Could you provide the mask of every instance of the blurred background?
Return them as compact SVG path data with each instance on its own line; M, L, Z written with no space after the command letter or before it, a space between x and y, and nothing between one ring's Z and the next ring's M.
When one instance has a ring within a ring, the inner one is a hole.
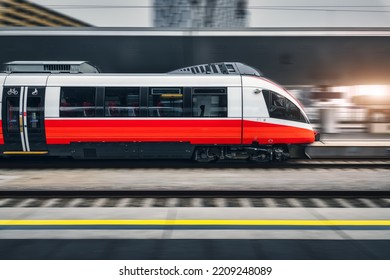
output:
M302 103L314 127L321 132L322 142L315 142L305 150L311 159L264 165L224 162L206 165L180 161L76 160L41 157L4 158L0 160L0 248L0 259L250 259L390 259L389 221L390 197L389 185L390 131L390 0L60 0L0 0L0 64L14 60L53 61L88 61L107 73L164 73L188 66L217 62L241 62L258 69L267 77L282 85ZM263 219L279 221L308 219L321 226L276 224L263 227L221 226L214 224L207 226L172 227L168 222L162 226L107 226L106 219L130 219L160 220L234 219L241 220ZM81 223L55 224L52 220L77 220ZM329 222L340 219L353 221L341 226ZM29 220L43 220L42 224L29 224ZM101 224L96 224L95 219L103 219Z
M102 72L159 73L197 64L226 61L242 62L257 68L267 77L285 86L305 107L312 123L317 129L326 134L359 137L390 138L390 0L345 0L319 1L298 0L294 1L280 0L149 0L111 1L49 0L0 0L0 63L16 60L87 60L99 67Z

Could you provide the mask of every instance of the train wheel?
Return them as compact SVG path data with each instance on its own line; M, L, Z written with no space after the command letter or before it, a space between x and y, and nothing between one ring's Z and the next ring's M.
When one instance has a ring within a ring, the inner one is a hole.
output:
M287 160L289 158L289 154L288 149L286 146L276 146L278 147L274 147L273 152L273 160L279 162Z
M262 154L258 154L249 156L247 159L247 161L255 163L266 163L271 161L270 157L271 156L263 153Z
M217 161L219 159L220 149L218 148L213 148L204 147L200 148L196 148L195 150L195 153L194 160L201 163L208 163Z

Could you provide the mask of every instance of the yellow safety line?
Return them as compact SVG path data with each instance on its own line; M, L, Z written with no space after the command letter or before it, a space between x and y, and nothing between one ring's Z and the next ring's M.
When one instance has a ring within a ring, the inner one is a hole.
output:
M17 151L7 151L3 152L3 154L8 155L39 155L48 154L48 151L33 151L29 152Z
M176 226L390 226L390 220L0 220L0 226L67 226L74 225L85 226L90 225L103 226L108 225L117 226L121 225L126 226L137 226L141 225L146 226L165 226L169 225Z

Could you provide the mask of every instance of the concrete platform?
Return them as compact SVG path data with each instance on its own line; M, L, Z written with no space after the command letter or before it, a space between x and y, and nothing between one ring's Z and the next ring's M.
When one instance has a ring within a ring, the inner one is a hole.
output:
M2 225L0 232L0 259L147 259L307 259L390 259L390 226L378 227L375 223L390 223L390 209L314 209L310 208L292 209L269 208L265 209L227 208L216 209L206 208L165 208L133 209L129 208L103 209L99 208L77 209L16 209L0 209L0 215L4 220L0 221ZM96 224L111 220L131 220L145 223L144 228L132 228L108 227L97 229L87 228L92 218ZM253 221L267 221L280 227L246 227L236 228L229 226L217 229L212 227L217 223L230 222L242 223ZM64 222L68 219L77 219L84 228L72 229L71 226L53 229L49 225L57 222ZM25 226L20 228L4 227L4 224L15 222L33 222L45 224L41 230L35 226ZM168 223L173 222L188 221L188 226L176 227ZM302 224L300 229L285 225L292 220ZM167 222L167 225L157 228L153 223L157 221ZM302 225L306 222L325 223L321 226ZM190 227L200 221L209 225ZM325 225L333 221L341 224ZM354 222L355 226L345 225ZM372 222L372 225L363 224Z
M390 158L390 135L388 134L351 133L342 133L338 134L321 134L321 142L316 142L308 146L306 152L310 157L319 159L322 158Z
M0 209L0 239L30 239L34 238L57 239L81 238L86 239L100 238L163 239L309 239L365 239L369 240L382 239L390 239L390 208L367 209L301 208L288 209L280 208L265 208L261 209L245 208L172 208L117 208L113 209L91 208L84 209L66 208L49 209L45 208L30 209L22 208L6 208Z

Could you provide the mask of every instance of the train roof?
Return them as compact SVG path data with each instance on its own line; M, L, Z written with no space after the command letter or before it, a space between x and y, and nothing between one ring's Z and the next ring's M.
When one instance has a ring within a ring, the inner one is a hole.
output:
M238 75L237 74L241 75L245 75L262 76L262 73L258 70L252 67L242 63L238 62L222 62L218 63L214 63L204 64L186 67L182 68L169 72L169 74L188 74L192 75L206 74Z
M86 61L13 61L11 62L5 63L4 72L9 74L14 73L49 73L53 74L66 73L72 74L91 73L102 73L97 67ZM166 74L183 75L243 75L262 76L262 73L258 70L245 64L238 62L220 62L218 63L213 63L190 66L174 70Z
M79 73L100 73L100 71L97 67L86 61L13 61L4 64L4 72L7 73L70 73L74 74Z

